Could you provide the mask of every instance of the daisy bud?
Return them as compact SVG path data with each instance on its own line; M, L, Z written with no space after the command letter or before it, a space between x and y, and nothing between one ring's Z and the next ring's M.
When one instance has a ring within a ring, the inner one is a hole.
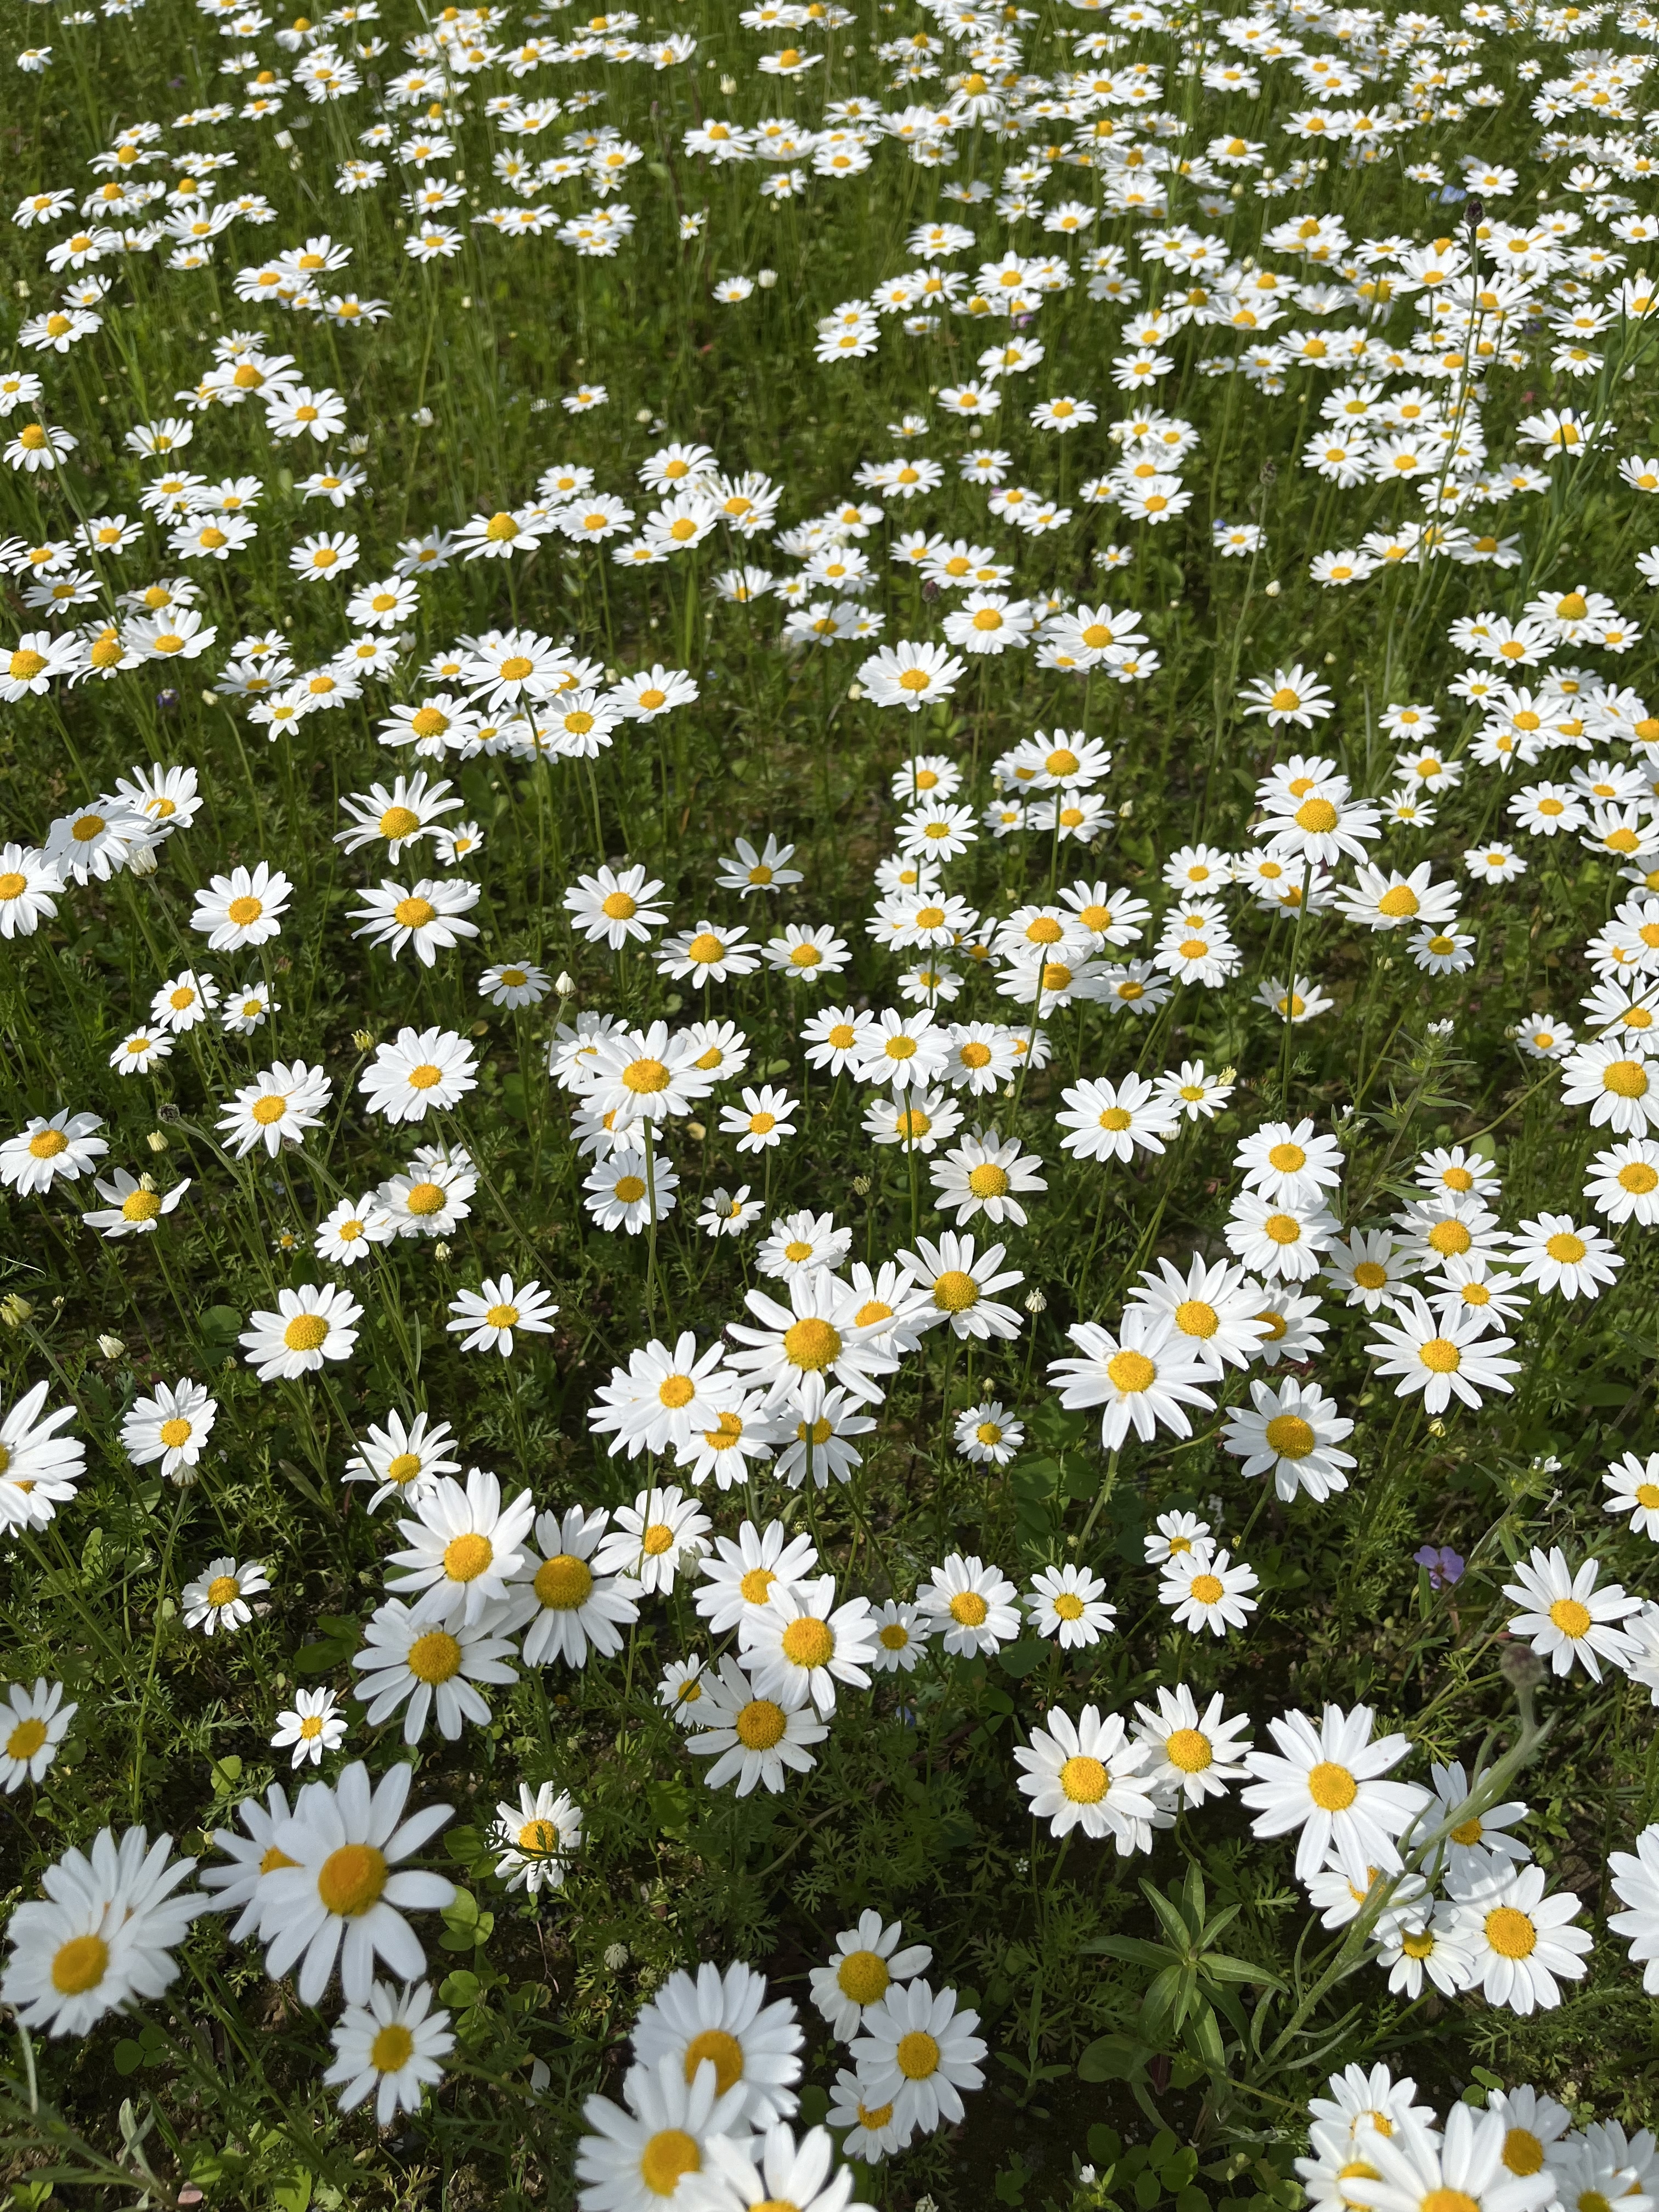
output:
M777 282L777 272L774 270L768 268L757 271L757 283L761 289L773 289Z
M576 987L575 981L568 971L562 971L555 981L555 989L560 1000L567 1000L575 995Z
M8 1327L15 1329L23 1325L33 1317L34 1309L31 1303L15 1291L0 1299L0 1319Z
M705 1126L698 1121L692 1121L687 1122L687 1133L694 1140L702 1141L705 1139L708 1133Z
M1506 1680L1517 1690L1532 1690L1545 1680L1548 1670L1545 1662L1528 1644L1516 1641L1507 1644L1500 1655L1499 1668Z
M155 873L159 866L159 853L155 846L147 845L131 847L128 865L134 876L148 877Z
M1028 1293L1024 1302L1025 1310L1035 1316L1046 1310L1048 1301L1040 1289L1034 1289Z
M170 1140L164 1131L158 1129L148 1133L146 1140L149 1149L155 1153L161 1153L168 1150Z
M107 1334L101 1334L97 1340L100 1350L106 1359L112 1361L122 1357L126 1348L121 1338Z
M729 75L722 75L720 81L720 89L723 96L729 98L734 95L738 89L737 80Z
M1265 595L1271 599L1275 599L1280 594L1281 586L1276 579L1264 586Z
M374 1033L366 1030L360 1030L353 1032L352 1041L355 1047L359 1052L366 1052L372 1048L375 1041Z
M628 1965L630 1954L628 1947L617 1942L607 1947L603 1954L603 1964L607 1972L618 1972Z

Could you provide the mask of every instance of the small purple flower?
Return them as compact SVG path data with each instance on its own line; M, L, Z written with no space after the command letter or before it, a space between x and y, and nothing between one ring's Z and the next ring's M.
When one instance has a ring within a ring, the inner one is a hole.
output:
M1449 1547L1424 1546L1413 1554L1413 1562L1428 1571L1431 1589L1436 1591L1455 1585L1461 1579L1465 1571L1467 1561Z

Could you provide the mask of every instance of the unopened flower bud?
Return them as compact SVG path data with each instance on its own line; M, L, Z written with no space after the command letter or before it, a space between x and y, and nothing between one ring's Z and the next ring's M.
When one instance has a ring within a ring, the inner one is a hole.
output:
M164 1131L157 1129L148 1133L146 1141L150 1152L159 1154L164 1152L169 1148L170 1140Z
M696 1141L703 1141L708 1134L706 1126L695 1120L687 1122L687 1134Z
M109 1334L100 1334L97 1340L99 1349L106 1359L112 1361L122 1357L125 1351L125 1342L118 1337Z
M155 845L147 844L134 846L130 852L128 864L133 875L147 878L155 874L159 866L159 853Z
M34 1309L30 1302L14 1291L0 1299L0 1319L7 1327L15 1329L21 1326L33 1317Z
M555 990L562 1000L569 999L574 995L577 988L574 978L567 971L562 971L555 980Z
M1024 1304L1026 1311L1034 1316L1038 1315L1046 1310L1048 1303L1045 1294L1039 1289L1033 1288L1026 1296Z
M366 1052L372 1048L375 1041L374 1033L367 1030L359 1030L353 1032L352 1040L355 1048L360 1052Z
M1506 1644L1499 1657L1499 1670L1512 1686L1518 1690L1531 1690L1544 1681L1547 1671L1544 1662L1529 1645L1517 1641Z

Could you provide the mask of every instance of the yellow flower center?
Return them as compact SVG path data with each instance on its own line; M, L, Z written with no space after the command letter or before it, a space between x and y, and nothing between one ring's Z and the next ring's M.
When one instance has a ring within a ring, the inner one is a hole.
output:
M684 2174L702 2171L701 2149L692 2136L678 2129L666 2129L652 2135L640 2157L640 2174L647 2188L655 2196L664 2199L675 2196Z
M1109 1776L1104 1765L1097 1759L1085 1755L1077 1755L1067 1759L1060 1767L1058 1778L1063 1794L1073 1802L1085 1804L1097 1803L1106 1796L1109 1785Z
M1294 1414L1282 1413L1267 1421L1265 1431L1266 1440L1281 1458L1299 1462L1314 1452L1316 1439L1313 1428L1306 1420Z
M826 1666L834 1656L836 1643L835 1635L826 1622L812 1615L803 1615L792 1621L785 1630L780 1642L785 1656L793 1664L809 1669Z
M1548 1616L1553 1625L1566 1637L1577 1640L1586 1635L1591 1627L1593 1617L1589 1608L1576 1598L1565 1597L1555 1601L1550 1605Z
M1173 1731L1164 1742L1165 1756L1182 1772L1194 1773L1204 1771L1212 1764L1213 1755L1208 1738L1196 1728L1182 1728Z
M671 1079L669 1068L660 1060L647 1057L633 1060L622 1072L622 1080L624 1087L635 1095L658 1095L668 1087Z
M1486 1937L1492 1948L1504 1958L1522 1959L1529 1956L1537 1946L1537 1933L1533 1921L1525 1912L1510 1906L1498 1906L1486 1915L1485 1924Z
M441 1684L452 1679L459 1670L462 1656L461 1645L454 1637L443 1630L431 1630L412 1641L406 1659L410 1672L419 1680L429 1685Z
M30 1139L28 1149L33 1157L40 1159L54 1158L68 1150L70 1140L63 1129L49 1127L37 1132Z
M446 1577L453 1581L468 1583L487 1572L494 1562L494 1549L490 1538L477 1532L467 1532L453 1538L446 1546L441 1558Z
M1131 1349L1121 1349L1107 1361L1107 1377L1117 1390L1128 1394L1143 1392L1156 1380L1157 1370L1154 1361L1143 1353Z
M547 1609L574 1610L584 1605L594 1587L593 1574L585 1560L573 1555L561 1553L544 1561L533 1578L533 1589L541 1605Z
M918 2081L928 2079L938 2070L940 2060L939 2046L934 2038L925 2031L913 2030L900 2039L896 2047L895 2058L900 2071L907 2080Z
M1352 1805L1358 1795L1358 1784L1354 1777L1346 1767L1332 1762L1322 1761L1312 1767L1308 1775L1308 1790L1316 1805L1326 1812L1337 1813L1344 1811Z
M785 1736L787 1718L781 1707L770 1699L758 1698L748 1702L738 1713L733 1725L737 1736L745 1748L762 1752L775 1747Z
M251 895L244 895L231 900L227 908L227 918L237 927L246 927L259 919L263 912L263 901Z
M933 1300L937 1309L950 1313L962 1312L970 1308L980 1299L979 1286L970 1273L957 1269L946 1271L939 1275L933 1286Z
M78 1996L96 1988L103 1981L108 1963L108 1948L100 1936L88 1934L70 1939L55 1952L50 1973L54 1988L64 1996Z
M782 1348L786 1359L795 1367L807 1372L821 1372L833 1364L842 1351L842 1340L839 1332L828 1322L814 1316L796 1322L783 1334Z
M320 1349L329 1335L329 1322L323 1316L313 1314L302 1314L291 1318L283 1330L283 1343L288 1349L296 1352L310 1352Z
M349 1844L331 1852L318 1872L319 1898L327 1913L343 1917L358 1917L368 1912L380 1900L391 1871L381 1850L367 1844Z
M955 1594L950 1601L948 1608L952 1619L960 1625L975 1627L981 1626L988 1617L988 1604L983 1596L974 1591L964 1591Z

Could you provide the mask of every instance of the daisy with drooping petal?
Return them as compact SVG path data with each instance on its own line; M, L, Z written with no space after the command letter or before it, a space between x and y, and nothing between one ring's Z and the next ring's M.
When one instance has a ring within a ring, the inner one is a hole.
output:
M346 1716L338 1710L338 1701L331 1689L297 1690L293 1708L278 1712L276 1731L270 1740L272 1749L291 1749L291 1765L295 1771L307 1763L319 1765L325 1752L337 1750L344 1739L348 1725Z
M1397 1872L1402 1863L1397 1842L1432 1802L1425 1790L1383 1779L1411 1748L1403 1734L1372 1740L1373 1712L1362 1704L1346 1713L1328 1703L1317 1725L1297 1711L1267 1723L1278 1752L1251 1751L1244 1762L1254 1780L1242 1794L1243 1803L1255 1810L1252 1832L1262 1838L1298 1832L1296 1875L1304 1881L1333 1856L1352 1881L1368 1886L1372 1868Z
M366 1765L355 1761L331 1786L313 1782L302 1791L291 1814L273 1823L271 1844L281 1857L261 1879L258 1936L267 1945L266 1972L276 1980L298 1963L301 2002L314 2005L320 2000L339 1959L343 1991L349 2003L367 2003L377 1955L400 1978L413 1982L425 1972L425 1956L404 1910L440 1911L454 1898L454 1885L441 1876L401 1867L453 1817L449 1805L434 1805L403 1819L413 1770L408 1764L395 1762L372 1788Z
M1336 1447L1353 1431L1354 1422L1341 1416L1317 1385L1288 1377L1277 1388L1258 1379L1251 1382L1253 1408L1230 1413L1223 1440L1224 1449L1243 1462L1239 1472L1246 1478L1272 1473L1279 1497L1287 1504L1304 1492L1317 1503L1347 1487L1347 1469L1357 1464L1353 1455Z
M369 1725L378 1727L403 1705L404 1743L418 1743L434 1707L440 1732L447 1741L457 1741L465 1723L487 1727L491 1708L474 1683L508 1684L517 1679L515 1669L501 1662L514 1648L510 1639L493 1633L501 1619L488 1610L471 1621L453 1618L448 1626L422 1617L393 1597L378 1607L366 1626L364 1646L350 1662L362 1678L357 1693L366 1706Z
M362 1305L336 1285L304 1285L296 1290L280 1289L276 1311L256 1310L251 1316L251 1326L237 1340L262 1382L294 1379L320 1368L325 1361L347 1358L356 1343Z
M775 1699L763 1697L734 1657L722 1659L718 1672L699 1674L696 1683L700 1696L685 1717L693 1732L686 1747L692 1754L714 1759L704 1778L709 1787L717 1789L735 1777L738 1797L748 1796L760 1784L774 1795L783 1791L787 1771L807 1771L815 1763L810 1747L823 1741L829 1731L808 1704L787 1711Z
M998 1271L1006 1247L995 1243L976 1255L974 1237L945 1231L936 1243L921 1237L916 1252L901 1251L896 1256L919 1290L932 1300L929 1319L945 1322L957 1338L973 1337L981 1340L1012 1338L1018 1334L1022 1322L1016 1310L996 1300L993 1293L1025 1279L1021 1270Z
M1443 1413L1454 1396L1468 1406L1480 1407L1483 1392L1513 1393L1508 1376L1518 1370L1519 1363L1502 1357L1514 1346L1509 1336L1486 1336L1483 1318L1472 1312L1436 1314L1417 1292L1395 1308L1394 1326L1378 1322L1378 1334L1366 1347L1376 1363L1378 1376L1398 1378L1395 1395L1401 1398L1421 1391L1425 1411L1433 1415Z
M108 2011L163 1994L178 1974L173 1953L209 1901L198 1892L178 1889L197 1864L195 1858L171 1859L172 1837L162 1833L151 1846L143 1827L129 1828L118 1842L107 1826L94 1838L89 1855L73 1848L43 1873L44 1898L27 1899L14 1910L7 1929L13 1947L0 1983L0 2000L14 2008L25 2027L52 2035L85 2035Z
M38 1785L55 1759L70 1723L79 1709L77 1703L63 1704L64 1685L37 1678L32 1691L21 1682L9 1686L0 1701L0 1789L9 1794L20 1789L25 1780Z
M881 2002L890 1984L905 1983L927 1971L933 1957L929 1946L918 1944L900 1948L902 1929L899 1921L884 1923L879 1912L866 1908L854 1929L839 1932L829 1965L811 1970L809 1979L813 2002L839 2041L852 2043L870 2008Z
M510 1275L504 1273L497 1279L483 1279L480 1291L459 1291L449 1307L448 1332L460 1335L462 1352L495 1351L503 1359L513 1356L515 1330L530 1334L550 1334L559 1308L536 1279L517 1285Z
M1136 1734L1150 1750L1151 1760L1143 1778L1152 1795L1193 1806L1210 1796L1226 1795L1227 1784L1243 1779L1249 1770L1241 1762L1249 1748L1248 1715L1224 1717L1221 1693L1213 1694L1200 1713L1193 1692L1184 1683L1157 1689L1158 1711L1138 1703Z
M1073 1323L1066 1333L1083 1356L1050 1362L1048 1372L1063 1407L1102 1406L1101 1443L1109 1451L1120 1449L1132 1427L1142 1441L1150 1441L1162 1425L1181 1437L1192 1434L1186 1407L1212 1408L1214 1401L1200 1385L1209 1376L1190 1340L1179 1332L1168 1315L1132 1305L1125 1310L1116 1334L1097 1323Z
M1603 1659L1616 1668L1625 1667L1632 1655L1629 1635L1617 1625L1640 1611L1642 1601L1613 1583L1596 1589L1601 1567L1593 1558L1586 1558L1575 1572L1558 1546L1547 1553L1534 1547L1528 1560L1515 1563L1516 1583L1504 1584L1504 1595L1525 1608L1507 1623L1508 1633L1528 1641L1540 1657L1548 1658L1556 1676L1565 1676L1577 1663L1599 1683Z
M960 2092L982 2087L986 2044L975 2034L980 2015L970 2010L957 2011L957 1991L946 1988L936 1995L928 1983L920 1978L890 1987L878 2004L867 2009L852 2052L865 2101L873 2106L890 2105L897 2128L931 2133L944 2121L957 2122L965 2116Z
M711 1524L708 1516L677 1486L641 1491L631 1505L614 1509L612 1522L593 1557L593 1572L601 1575L623 1574L635 1580L647 1594L666 1594L673 1589L680 1568L690 1569L702 1556Z
M917 1593L917 1607L943 1638L945 1650L954 1656L992 1655L1019 1634L1016 1586L994 1565L955 1553L932 1571L929 1583Z
M684 2063L670 2056L653 2069L635 2064L624 2077L623 2106L595 2094L582 2106L588 2132L577 2143L574 2163L580 2212L647 2212L680 2194L689 2206L691 2191L681 2188L685 2177L705 2174L710 2142L742 2125L747 2097L740 2080L720 2093L714 2060L700 2061L687 2082Z
M1583 1978L1594 1940L1589 1931L1571 1925L1582 1909L1578 1898L1568 1890L1546 1896L1546 1876L1540 1867L1526 1866L1490 1874L1472 1893L1455 1899L1455 1926L1473 1945L1477 1976L1486 2000L1524 2015L1560 2005L1560 1981Z
M374 2096L376 2124L386 2129L399 2112L419 2112L425 2089L443 2079L442 2060L455 2045L447 2009L432 2009L433 1990L425 1981L399 1991L376 1980L371 1987L366 2005L349 2004L331 2034L336 2059L322 2076L325 2085L340 2087L339 2109L350 2111Z
M1013 1758L1023 1771L1017 1787L1029 1800L1033 1818L1048 1822L1051 1834L1058 1838L1079 1826L1092 1840L1111 1836L1121 1857L1151 1847L1152 1818L1157 1809L1143 1772L1151 1754L1146 1742L1129 1738L1118 1715L1102 1716L1094 1705L1087 1705L1076 1722L1055 1705L1045 1715L1049 1729L1033 1728L1029 1747L1016 1747Z
M88 1113L72 1114L64 1109L49 1118L31 1118L25 1128L0 1144L0 1182L23 1196L47 1191L58 1178L72 1182L94 1171L94 1162L108 1152L108 1142L95 1133L103 1125L100 1116Z
M344 1480L375 1484L376 1487L367 1509L372 1515L388 1498L399 1497L414 1504L429 1492L439 1478L460 1473L462 1462L446 1456L455 1440L447 1422L430 1425L425 1413L418 1413L408 1423L396 1411L387 1416L384 1427L370 1425L357 1451L347 1460Z
M239 1565L232 1556L212 1560L201 1577L183 1586L181 1599L185 1625L210 1637L219 1629L230 1635L244 1626L252 1617L249 1599L270 1587L261 1563L255 1561Z
M1231 1563L1227 1550L1212 1552L1206 1547L1182 1559L1166 1561L1158 1591L1159 1602L1169 1607L1177 1626L1195 1630L1205 1626L1218 1638L1223 1638L1233 1629L1244 1626L1258 1601L1249 1594L1259 1585L1259 1577L1245 1562Z
M513 1625L525 1630L522 1651L526 1666L540 1666L556 1659L578 1668L586 1664L590 1653L610 1657L623 1647L622 1630L637 1620L641 1585L623 1575L596 1573L592 1560L609 1527L610 1513L573 1506L562 1516L544 1512L536 1521L532 1541L514 1575Z
M1076 1564L1044 1568L1033 1577L1030 1594L1024 1601L1033 1626L1040 1636L1056 1638L1062 1650L1094 1645L1103 1634L1109 1633L1116 1619L1116 1607L1104 1600L1105 1581Z
M400 1596L419 1593L416 1608L423 1621L477 1623L486 1612L505 1606L513 1594L509 1587L524 1565L524 1547L535 1512L527 1487L504 1506L499 1482L494 1475L476 1468L468 1469L465 1488L448 1477L437 1478L425 1495L412 1500L416 1516L396 1524L407 1548L391 1554L386 1565L400 1571L387 1577L386 1589Z
M533 1897L544 1888L562 1887L568 1856L582 1842L582 1815L567 1793L557 1790L552 1782L544 1782L533 1795L526 1784L520 1784L519 1806L498 1802L493 1841L503 1850L495 1869L511 1891L521 1888Z

